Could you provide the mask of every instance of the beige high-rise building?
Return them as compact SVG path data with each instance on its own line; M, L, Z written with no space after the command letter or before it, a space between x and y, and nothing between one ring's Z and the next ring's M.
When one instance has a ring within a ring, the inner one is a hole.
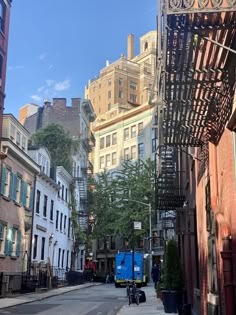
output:
M151 31L141 37L140 38L140 53L136 56L134 56L134 37L131 33L128 37L127 48L127 57L121 55L120 59L111 64L106 63L106 67L101 70L99 76L88 82L88 86L85 87L85 97L91 100L92 104L97 116L111 110L115 104L129 104L135 107L137 107L148 102L148 100L154 78L154 72L156 60L156 53L157 31Z

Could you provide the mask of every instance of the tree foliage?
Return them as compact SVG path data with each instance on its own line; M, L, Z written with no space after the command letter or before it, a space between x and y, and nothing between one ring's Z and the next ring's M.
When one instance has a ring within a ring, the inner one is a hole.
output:
M50 124L42 129L40 129L35 133L31 137L33 144L37 145L44 146L49 150L51 156L52 166L56 167L57 166L62 166L70 173L72 173L72 156L76 151L79 145L78 140L73 140L69 133L65 131L61 125L57 124Z
M126 239L131 238L132 229L131 227L134 221L142 221L142 230L137 232L136 231L136 236L143 235L148 228L148 204L153 202L154 182L154 164L150 159L144 162L142 161L133 162L129 161L124 162L120 170L116 172L115 176L111 176L107 170L97 175L92 184L93 190L90 194L91 208L95 217L95 221L93 233L94 238L110 235L116 236L119 235ZM139 204L138 201L147 204L145 205Z
M164 260L164 265L161 278L161 287L168 290L179 290L183 288L183 277L180 259L176 242L173 240L169 240L167 244L165 249Z

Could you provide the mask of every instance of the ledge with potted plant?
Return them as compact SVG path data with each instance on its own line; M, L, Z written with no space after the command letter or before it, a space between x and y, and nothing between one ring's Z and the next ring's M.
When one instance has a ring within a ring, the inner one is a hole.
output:
M183 288L183 277L179 255L177 245L175 240L169 240L166 246L165 250L164 261L164 265L161 277L161 281L160 285L161 291L161 296L164 307L165 313L177 313L182 308Z

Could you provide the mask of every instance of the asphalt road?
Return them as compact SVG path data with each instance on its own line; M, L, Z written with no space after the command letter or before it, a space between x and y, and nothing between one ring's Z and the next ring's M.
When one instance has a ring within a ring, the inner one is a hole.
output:
M125 295L126 291L124 288L115 288L113 284L104 284L104 285L89 287L46 299L44 300L0 310L0 315L115 315L124 304L127 304L127 299Z

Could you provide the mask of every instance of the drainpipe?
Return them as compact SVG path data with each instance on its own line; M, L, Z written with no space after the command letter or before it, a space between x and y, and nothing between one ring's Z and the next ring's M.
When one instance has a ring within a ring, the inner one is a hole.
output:
M234 315L235 313L235 300L234 293L233 276L233 272L232 251L232 239L231 235L226 237L225 236L222 240L223 244L223 250L221 253L221 257L223 261L223 267L224 287L225 311L226 315Z

